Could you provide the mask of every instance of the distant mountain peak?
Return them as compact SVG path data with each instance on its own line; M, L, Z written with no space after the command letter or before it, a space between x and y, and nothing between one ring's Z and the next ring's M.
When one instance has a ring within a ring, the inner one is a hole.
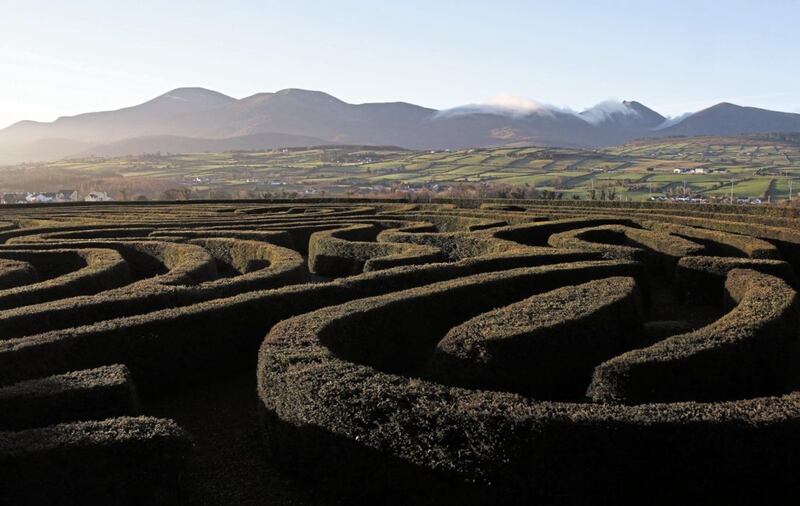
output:
M200 87L179 87L161 95L150 101L151 102L170 100L185 102L217 102L221 103L232 102L236 100L234 98L215 91Z
M319 91L296 88L287 88L275 92L275 96L291 98L295 100L299 100L308 102L346 104L343 101L327 93Z
M602 102L579 113L571 109L539 103L524 97L500 95L488 101L439 111L403 102L350 104L324 92L297 88L289 88L238 99L201 87L178 87L141 104L115 110L81 114L49 122L23 121L0 131L0 162L55 159L72 154L92 151L136 154L149 149L190 150L243 149L304 143L343 143L357 145L395 145L415 149L452 149L515 144L574 147L593 147L623 143L635 138L670 135L720 135L762 132L800 132L800 115L741 106L724 102L694 114L668 119L637 101L631 100Z
M624 127L631 128L635 127L642 128L654 128L663 123L665 119L662 115L645 106L639 102L626 100L622 102L611 100L600 103L592 107L581 112L579 116L588 122L596 126L603 124L612 124L618 127Z
M683 119L662 130L666 135L733 135L758 132L800 132L800 114L781 112L747 106L742 106L728 102L721 102L712 106L687 116Z

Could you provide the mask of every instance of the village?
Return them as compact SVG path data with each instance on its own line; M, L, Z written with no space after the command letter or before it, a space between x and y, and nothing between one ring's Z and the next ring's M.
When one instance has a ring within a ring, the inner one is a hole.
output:
M83 201L88 202L104 202L113 200L106 192L100 191L89 191L81 200L78 190L68 189L52 192L23 192L3 193L0 199L0 204L31 204L54 203L62 203Z

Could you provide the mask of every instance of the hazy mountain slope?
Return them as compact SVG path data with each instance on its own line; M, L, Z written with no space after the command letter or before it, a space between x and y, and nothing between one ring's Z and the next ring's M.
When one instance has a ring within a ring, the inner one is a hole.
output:
M436 116L420 125L419 135L415 140L420 148L451 148L456 149L468 147L526 143L545 145L560 145L568 147L578 147L591 145L597 128L572 114L548 111L543 113L533 113L522 116L501 114L480 113Z
M0 145L11 142L22 142L48 138L60 138L92 143L121 139L145 135L179 133L183 122L180 117L204 112L235 102L237 100L217 92L201 88L178 88L139 105L112 111L95 112L60 118L51 123L22 121L0 131Z
M179 88L139 105L122 109L63 117L51 123L23 121L0 131L0 163L51 159L88 153L113 155L136 154L149 151L209 151L231 149L256 149L330 143L369 145L392 145L415 149L437 149L530 144L571 147L593 147L620 144L636 138L678 135L720 135L772 131L800 132L800 114L783 113L723 103L680 119L670 120L636 101L603 102L580 113L538 104L523 110L494 105L474 105L441 111L401 102L350 104L323 92L294 89L287 89L272 93L261 93L237 100L217 92L201 88Z
M74 155L90 147L90 143L83 142L70 139L64 139L56 138L54 139L39 139L28 142L12 142L4 144L0 142L0 165L6 165L28 161L32 162L56 160Z
M78 156L90 156L109 157L150 153L181 153L206 152L219 152L233 150L260 150L287 147L299 147L331 144L325 140L312 137L278 133L262 133L253 135L219 139L195 138L164 135L140 137L118 141L108 144L91 147L82 151Z
M437 111L405 103L367 104L358 105L348 104L322 92L288 89L273 93L262 93L245 98L210 112L185 117L187 134L213 138L246 135L263 132L279 132L323 138L335 142L371 144L392 144L395 137L404 140L403 136L418 126L421 121L432 116Z
M688 136L703 135L732 135L744 133L767 132L800 132L800 114L773 111L751 107L745 107L727 103L721 103L693 114L689 116L679 123L659 131L657 135L684 135Z

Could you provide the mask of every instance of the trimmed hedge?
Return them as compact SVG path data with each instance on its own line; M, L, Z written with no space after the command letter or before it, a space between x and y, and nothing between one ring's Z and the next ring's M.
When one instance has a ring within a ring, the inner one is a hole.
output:
M688 240L668 234L618 225L603 225L595 227L572 230L551 235L547 243L554 247L567 248L601 252L607 258L625 259L644 262L659 272L671 273L677 263L682 257L703 254L704 247Z
M108 420L70 423L16 432L0 432L0 497L5 505L48 506L53 504L83 506L93 504L128 506L157 505L171 506L180 503L179 485L191 445L187 434L172 421L147 417L131 418L122 417Z
M294 242L291 235L285 231L274 231L210 229L198 230L189 229L185 230L160 230L152 232L149 236L157 239L168 240L181 240L215 238L225 238L266 242L272 244L290 249L294 249Z
M679 225L671 223L655 222L645 222L645 226L650 229L659 232L685 238L702 244L706 247L706 251L716 256L742 256L757 259L780 259L780 253L776 247L768 242L754 237L726 232Z
M348 227L334 230L314 233L310 236L308 262L310 271L321 275L338 276L357 274L363 271L392 267L398 265L422 264L439 261L441 257L440 250L436 248L406 244L396 244L367 242L375 239L380 228L372 224L356 224Z
M580 283L611 276L643 276L641 265L633 262L615 261L596 261L507 270L495 273L480 274L462 279L448 281L383 296L383 305L370 312L359 310L358 300L352 303L351 312L348 316L333 323L320 338L334 348L337 354L352 361L363 363L368 362L373 366L384 370L397 371L411 368L417 370L425 366L439 341L451 327L489 310L571 283ZM367 342L356 343L345 340L351 327L367 330L373 337ZM408 334L416 337L412 343L402 338ZM426 322L425 326L419 326L420 321ZM400 319L394 315L403 315Z
M713 401L744 398L785 392L795 385L800 371L797 367L800 356L800 301L796 292L781 279L751 270L736 269L729 271L725 287L728 294L737 305L732 311L717 321L696 331L668 338L649 347L629 352L609 360L596 368L587 394L596 402L636 404L645 402L700 401Z
M356 494L353 503L403 502L440 504L661 502L666 504L712 502L777 502L800 491L799 463L800 393L781 395L798 386L797 312L790 263L800 260L800 222L793 216L737 215L721 208L593 206L530 202L507 208L461 209L456 203L434 204L327 202L301 201L277 204L258 202L3 207L9 227L0 226L0 279L29 264L33 278L9 279L6 290L61 282L87 266L86 251L116 253L130 274L108 285L85 285L78 294L0 308L0 428L21 431L0 433L0 501L43 503L45 494L85 504L175 502L185 438L158 437L160 422L140 423L127 418L87 423L63 423L135 412L133 380L145 400L251 368L259 358L259 395L267 445L275 464ZM612 380L643 400L590 402L584 399L593 372L624 356L681 343L691 335L695 351ZM692 305L718 301L726 290L739 305L716 323L694 330L718 311L709 307L673 307L667 279L650 277L677 264L674 286L683 286ZM549 245L589 227L606 243ZM658 268L650 272L635 262L600 259L615 247ZM308 264L323 273L353 276L306 284ZM646 302L651 285L654 304L643 326L636 286ZM789 284L761 274L736 270L744 266L783 276ZM26 474L10 486L5 483L7 469ZM33 430L31 425L62 424Z
M450 330L438 344L427 366L428 376L442 383L471 388L513 392L539 399L583 398L595 366L614 356L635 346L642 331L642 310L637 287L633 278L612 277L574 286L568 286L544 293L478 316Z
M800 478L794 470L799 460L800 394L723 403L685 403L630 406L537 401L508 393L455 388L399 374L400 367L413 371L412 350L430 349L439 330L418 326L416 333L394 329L408 319L423 321L425 308L452 300L469 302L467 314L479 308L456 289L470 282L461 280L416 290L359 300L296 317L274 326L259 353L258 381L264 433L269 457L278 465L338 491L355 495L354 501L381 501L393 497L410 498L416 504L530 504L537 501L572 504L641 500L651 504L698 503L709 500L736 502L780 500L800 493ZM441 312L450 325L453 302ZM485 284L486 275L472 278L479 285Z
M124 365L113 365L87 370L75 371L60 375L30 380L0 388L0 430L13 430L50 425L58 423L78 420L99 419L122 415L135 415L139 409L137 394L128 370Z
M0 290L0 309L3 309L94 293L123 285L130 281L130 273L127 263L117 251L103 249L85 249L81 250L52 250L46 251L24 250L11 251L7 250L0 251L0 258L32 263L40 275L40 281L25 285ZM69 269L69 271L49 279L43 279L48 269Z
M34 266L28 262L20 260L0 259L0 290L6 289L38 281L38 274Z
M140 392L153 393L178 388L237 370L253 362L255 351L268 329L280 320L329 305L483 272L492 272L525 265L539 265L579 261L587 256L583 253L551 251L542 255L528 254L519 258L489 257L447 264L401 267L364 274L327 283L288 286L280 289L253 292L229 298L212 300L187 306L103 321L93 324L0 341L0 385L24 380L112 363L123 363L130 368ZM625 274L615 271L608 275Z
M208 281L194 285L174 286L161 284L165 279L169 283L186 278L186 272L201 264L177 261L170 264L174 270L113 290L109 290L93 296L79 297L13 309L0 312L0 336L5 339L51 330L71 327L173 307L182 306L249 291L269 289L308 281L304 260L297 252L269 244L229 239L208 239L193 245L176 245L191 247L193 252L200 247L216 265L216 258L208 252L213 252L234 270L243 269L248 272L230 277ZM135 247L142 251L154 250L154 255L161 251L161 243L126 243L126 247Z
M793 286L797 286L797 282L792 266L783 261L773 260L700 256L682 258L678 263L675 270L674 283L675 288L682 298L689 303L719 304L723 299L725 282L728 272L734 269L741 268L754 270L778 277Z

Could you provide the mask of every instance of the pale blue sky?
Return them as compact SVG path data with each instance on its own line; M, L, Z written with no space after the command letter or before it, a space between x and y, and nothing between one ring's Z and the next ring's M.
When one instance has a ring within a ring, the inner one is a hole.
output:
M402 100L437 108L487 101L503 93L547 103L580 109L608 99L637 99L668 116L699 109L723 100L800 113L800 4L797 0L659 1L415 1L229 1L0 0L0 127L22 119L51 120L58 116L132 105L179 86L203 86L237 97L290 87L323 90L350 102Z

